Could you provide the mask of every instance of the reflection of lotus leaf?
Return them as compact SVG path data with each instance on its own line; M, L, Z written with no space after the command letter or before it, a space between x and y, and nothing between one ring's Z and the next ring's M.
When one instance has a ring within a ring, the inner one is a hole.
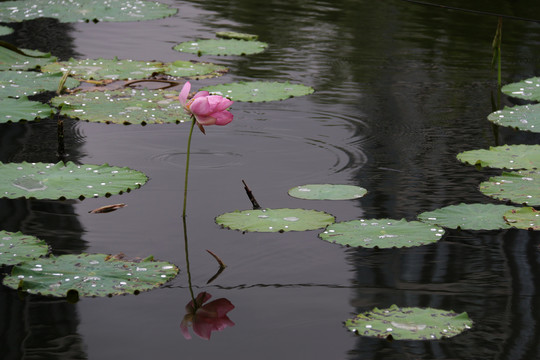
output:
M270 232L303 231L322 228L334 222L335 218L331 215L320 211L300 209L285 209L244 210L227 213L221 215L216 218L216 223L230 229L245 231Z
M453 337L472 327L473 323L466 313L457 314L456 312L429 308L400 308L393 304L390 308L384 309L375 308L370 311L357 315L355 318L349 319L344 323L346 327L358 335L399 340L433 340Z
M122 259L122 256L112 256L104 254L83 254L76 255L64 255L56 257L43 258L26 262L14 267L10 276L4 278L4 285L34 294L48 295L59 297L66 297L70 291L76 291L79 296L106 296L135 293L152 289L165 283L177 275L179 269L171 263L148 259L131 261Z
M297 84L292 84L288 82L273 82L254 81L250 82L242 82L216 85L214 86L208 86L201 89L209 91L210 93L223 96L235 101L256 102L274 101L287 99L293 97L307 95L313 93L314 89L305 85Z
M504 146L490 147L489 150L483 149L467 151L461 153L457 155L457 159L463 162L480 167L505 168L510 170L519 169L535 169L540 167L540 145L502 145Z
M409 222L405 220L381 219L372 219L368 220L362 219L336 223L328 226L324 232L318 235L321 239L343 245L357 247L379 248L408 247L419 246L437 242L444 234L444 230L437 226L415 221Z
M540 205L540 171L520 170L522 171L505 172L500 176L493 177L486 181L480 184L480 191L486 195L500 200L509 201L519 204L523 204L531 206Z
M337 200L356 199L364 196L367 192L367 190L358 186L350 185L328 184L309 184L307 185L303 185L292 188L288 191L289 195L297 198L315 200Z
M212 39L208 40L200 40L183 42L173 47L174 50L201 55L246 55L258 53L264 51L268 45L265 43L258 41L250 41L234 39Z
M67 1L63 0L33 0L31 1L6 1L0 2L0 22L18 22L43 17L54 18L65 23L71 22L92 21L108 21L119 22L149 20L163 18L174 14L178 11L159 2L139 0L71 0Z
M71 162L65 163L60 162L56 164L34 163L25 163L14 163L0 164L0 196L9 198L30 197L40 199L57 199L61 198L72 199L90 197L108 196L128 191L139 187L147 181L147 177L142 173L126 167L122 168L106 165L77 165Z
M427 212L418 215L419 220L427 223L434 224L449 228L457 228L471 230L492 230L509 228L510 227L504 220L503 216L507 211L518 208L500 204L463 204L453 205Z
M39 257L47 254L48 250L48 245L42 240L37 239L36 237L22 234L21 232L13 233L5 231L0 231L0 265L13 265Z

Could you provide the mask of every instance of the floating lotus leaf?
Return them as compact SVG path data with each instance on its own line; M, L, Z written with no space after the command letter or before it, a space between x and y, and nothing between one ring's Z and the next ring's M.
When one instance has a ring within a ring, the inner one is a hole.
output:
M230 39L234 39L250 41L258 39L258 35L252 34L242 33L236 32L220 31L222 32L217 32L216 35L219 38Z
M487 181L480 184L480 191L486 195L500 200L509 201L515 203L528 205L532 206L536 205L540 205L540 172L531 170L520 170L522 171L509 172L505 172L500 176L492 177Z
M201 39L194 41L189 41L181 43L172 48L177 51L200 55L248 55L262 52L267 48L268 44L258 41L249 41L234 39L216 39L202 40Z
M30 70L38 68L57 60L57 58L45 53L37 51L15 49L18 51L14 51L4 46L0 46L0 71L11 70ZM0 6L5 3L0 2ZM26 56L31 55L37 57Z
M400 308L393 304L390 308L384 309L373 308L373 310L357 315L355 318L349 319L345 322L345 326L351 331L361 336L365 336L398 340L433 340L452 337L457 335L472 327L473 323L465 312L460 314L450 311L428 308Z
M64 72L69 71L72 76L83 79L100 79L121 80L142 79L150 77L153 73L163 72L163 64L159 62L141 61L112 59L104 59L100 58L94 60L90 59L82 60L71 59L65 62L54 62L43 67L42 71L47 72Z
M5 26L0 26L0 36L8 35L12 33L13 33L14 30L12 28Z
M540 167L540 145L505 145L503 146L491 147L487 150L483 149L467 151L458 154L457 159L463 162L480 167L484 167L514 169L535 169Z
M221 215L216 218L216 223L230 229L245 231L268 232L302 231L322 228L334 222L335 218L330 214L323 212L314 210L281 208L283 209L248 210L226 213Z
M49 105L34 101L30 101L27 97L22 97L18 99L6 98L0 100L0 123L17 122L23 120L31 121L40 118L47 118L53 114L53 110Z
M62 73L46 74L38 72L26 71L0 71L0 97L9 97L28 96L47 91L56 91L63 75ZM79 82L76 80L68 77L64 86L68 88L72 88L78 86Z
M510 227L503 217L507 211L518 208L506 205L484 204L463 204L453 205L427 212L418 215L419 220L428 223L454 229L458 228L470 230L487 230L504 229Z
M178 11L159 2L136 0L40 0L24 1L8 1L0 2L0 22L19 22L32 19L45 17L54 18L63 23L90 21L99 22L97 21L120 22L137 21L164 18L174 14Z
M171 76L178 77L190 77L195 78L220 76L228 71L226 67L210 63L199 62L201 63L186 61L177 61L165 64L164 73Z
M51 103L55 106L62 106L61 114L71 117L92 122L97 122L123 124L151 124L178 123L191 120L178 100L178 92L170 91L160 91L127 89L121 90L98 92L81 92L76 94L59 96L52 99Z
M519 82L506 85L501 88L501 91L507 95L517 98L528 100L536 101L540 101L540 77L533 77Z
M258 102L282 100L297 96L301 96L310 94L314 92L314 88L299 84L292 84L288 82L270 82L255 81L251 82L243 82L224 84L204 87L200 90L206 90L213 94L221 95L235 101Z
M5 265L14 265L40 257L47 254L49 250L48 246L44 241L29 235L25 235L20 232L15 233L4 231L0 231L0 266Z
M355 199L364 196L367 192L367 190L359 186L347 185L323 184L309 184L295 187L290 189L288 193L290 196L302 199L317 200L338 200Z
M120 194L139 187L147 181L147 177L143 173L127 168L114 167L106 164L102 165L92 165L88 164L78 165L72 162L52 164L22 162L24 163L0 163L0 197L17 198L21 197L41 199L73 199L89 197L109 196L115 194Z
M513 227L521 229L534 230L540 230L540 212L535 209L531 207L524 207L522 208L515 208L508 211L504 214L504 218L509 225Z
M4 285L34 294L38 294L59 297L67 297L69 292L77 291L78 296L107 296L138 293L160 286L176 276L179 269L171 263L160 261L154 261L149 259L134 261L125 260L118 256L112 256L104 254L90 254L84 253L77 255L63 255L56 257L43 258L26 262L13 268L10 276L4 277Z
M409 222L404 219L400 220L386 219L372 219L368 220L362 219L343 222L339 222L328 226L324 232L318 235L321 239L338 244L355 247L379 248L408 247L419 246L437 242L444 234L444 230L437 226L417 221L413 221Z
M488 120L500 126L511 127L521 130L533 132L540 132L540 104L533 105L526 105L510 107L505 107L505 109L493 112L488 116Z

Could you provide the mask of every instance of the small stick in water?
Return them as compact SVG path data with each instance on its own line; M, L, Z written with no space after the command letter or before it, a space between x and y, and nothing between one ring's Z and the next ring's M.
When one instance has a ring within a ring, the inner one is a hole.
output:
M244 180L242 180L243 185L247 195L252 204L254 210L259 209L262 207L259 205L252 192L249 188Z

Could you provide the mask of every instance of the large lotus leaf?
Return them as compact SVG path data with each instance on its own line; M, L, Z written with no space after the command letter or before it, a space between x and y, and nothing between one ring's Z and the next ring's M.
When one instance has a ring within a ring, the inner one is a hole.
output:
M252 34L235 32L225 31L219 31L221 32L216 32L216 37L226 39L232 39L245 40L249 41L256 40L258 39L258 35Z
M55 257L44 258L26 262L13 268L10 276L4 277L4 285L34 294L38 294L59 297L67 297L69 292L76 291L79 296L107 296L138 293L160 286L176 276L179 269L171 263L160 261L155 261L148 259L136 261L125 260L118 256L112 256L104 254L90 254L84 253L77 255L63 255Z
M355 199L364 196L367 192L367 190L361 187L352 185L326 184L310 184L298 186L289 189L288 193L290 196L302 199L319 200L336 200Z
M11 70L30 70L38 68L57 60L57 58L45 53L42 53L38 51L22 50L23 53L15 51L3 46L0 46L0 71ZM23 55L25 54L36 56L34 57ZM0 6L5 3L0 2Z
M458 154L457 159L463 162L480 167L503 168L512 170L517 169L535 169L540 167L540 145L502 145L504 146L490 147L489 150L483 149L467 151Z
M527 100L540 101L540 77L534 77L516 83L508 84L502 87L501 90L505 94L513 97Z
M9 34L13 33L14 30L12 28L5 26L0 26L0 36L8 35Z
M488 120L500 126L511 127L521 130L535 132L540 132L540 104L533 105L526 105L510 107L505 107L505 109L493 112L488 116Z
M246 210L227 213L221 215L216 218L216 223L230 229L245 231L268 232L302 231L322 228L334 222L335 218L330 214L323 212L314 210L281 208L281 209Z
M43 17L54 18L61 22L67 23L71 22L94 21L122 22L148 20L163 18L175 14L177 10L158 2L138 0L40 0L24 1L8 1L0 2L0 22L18 22Z
M82 92L75 94L56 97L51 100L53 106L61 106L61 114L75 118L92 122L114 123L121 124L149 124L178 123L191 120L189 116L184 110L178 99L178 92L128 89L102 92Z
M26 71L0 71L0 97L11 97L28 96L47 91L56 91L58 87L63 75L62 73L46 74L38 72ZM68 88L72 88L78 86L79 82L76 80L68 77L64 86Z
M463 204L453 205L427 212L418 215L419 220L424 222L449 228L458 229L456 228L471 230L487 230L504 229L510 227L503 217L506 212L513 209L518 209L515 207L505 205L485 204Z
M254 81L252 82L243 82L224 84L212 86L208 86L201 89L208 91L213 94L221 95L235 101L258 102L282 100L297 96L307 95L313 93L314 89L305 85L278 82L270 82Z
M0 231L0 266L5 265L15 265L30 260L35 259L48 253L49 249L48 245L44 241L32 236L24 234L20 232L15 233L4 231Z
M139 187L147 181L146 174L127 168L114 167L106 164L102 165L91 165L87 164L79 165L72 162L52 164L22 162L24 163L0 163L0 197L17 198L21 197L41 199L73 199L89 197L109 196L113 194L119 194Z
M520 229L535 230L540 230L540 212L535 209L531 207L524 207L522 208L515 208L508 211L504 214L504 218L508 224L512 226Z
M43 67L42 71L47 72L64 72L69 71L72 76L84 79L100 79L123 80L142 79L147 78L156 73L163 72L163 64L159 62L142 61L111 59L104 59L100 58L94 60L90 59L82 60L71 59L65 62L57 62L49 64Z
M480 184L480 191L486 195L500 200L509 201L516 203L534 206L535 205L540 205L540 171L524 170L511 172L505 172L500 176L492 177L487 181Z
M6 98L0 100L0 123L17 122L23 120L31 121L40 118L47 118L53 114L53 110L49 105L34 101L30 101L27 97L22 97L18 99Z
M413 221L409 222L404 219L400 220L386 219L372 219L370 220L362 219L343 222L339 222L328 226L324 232L318 235L321 239L338 244L355 247L381 248L408 247L419 246L437 242L444 234L444 230L437 226L417 221Z
M200 40L183 42L173 47L173 49L177 51L201 55L248 55L262 52L267 48L268 44L258 41L249 41L234 39L211 39L207 40Z
M164 73L171 76L178 77L182 77L201 78L202 76L206 77L220 76L228 71L226 67L210 63L200 62L180 61L176 61L171 63L166 63L164 66Z
M473 323L465 312L460 314L450 311L428 308L401 308L393 304L390 308L384 309L375 308L370 311L357 315L355 318L349 319L345 322L345 326L351 331L361 336L365 336L398 340L433 340L453 337L472 327Z

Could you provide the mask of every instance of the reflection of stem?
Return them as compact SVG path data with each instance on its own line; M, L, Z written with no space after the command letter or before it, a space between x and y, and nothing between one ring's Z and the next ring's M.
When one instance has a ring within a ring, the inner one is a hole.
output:
M131 87L132 84L143 82L153 82L162 83L166 83L169 84L158 89L166 89L171 87L178 86L180 83L176 81L168 80L148 79L141 79L139 80L135 80L129 81L124 84L124 87Z
M63 121L59 114L57 114L57 154L60 160L63 160L65 156L64 135L64 126Z
M189 289L193 305L194 305L195 308L197 306L192 286L192 282L190 270L189 254L188 249L188 239L187 234L186 219L184 215L183 220L184 242L185 249L186 265L186 269L188 277L188 281Z
M186 214L187 192L188 184L188 175L189 167L190 155L190 151L192 135L194 127L196 121L194 117L192 117L192 122L189 134L188 141L187 149L186 162L185 179L184 194L183 211L182 216L185 220ZM187 237L186 239L186 245L187 243Z

